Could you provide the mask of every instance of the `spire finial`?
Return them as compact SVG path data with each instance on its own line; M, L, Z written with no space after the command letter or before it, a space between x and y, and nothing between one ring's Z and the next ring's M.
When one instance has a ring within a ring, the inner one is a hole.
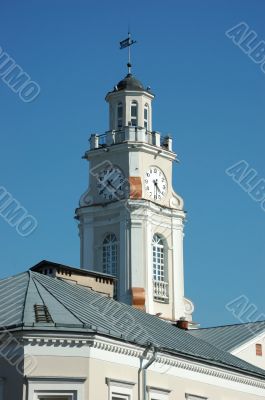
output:
M129 30L128 34L128 38L120 42L120 49L124 49L124 48L128 47L128 61L127 65L128 69L128 74L131 74L131 70L132 66L131 61L131 49L130 49L133 44L137 42L133 40L132 41L130 30Z

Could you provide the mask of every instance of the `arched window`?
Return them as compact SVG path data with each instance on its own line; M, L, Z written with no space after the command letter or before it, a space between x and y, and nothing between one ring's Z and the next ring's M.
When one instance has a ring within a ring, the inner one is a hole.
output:
M152 245L153 267L153 292L154 300L165 302L168 300L168 284L167 279L168 281L167 273L165 255L165 247L164 242L161 236L157 234L153 235Z
M148 124L149 114L149 109L148 104L145 104L144 109L144 126L147 130L149 128Z
M103 243L103 272L109 274L114 275L114 277L117 273L117 266L118 244L117 239L115 235L116 234L110 233L105 236Z
M120 103L118 103L117 110L117 129L122 128L123 124L123 105L120 101Z
M131 106L131 125L133 126L137 126L138 124L138 105L136 101L132 101Z

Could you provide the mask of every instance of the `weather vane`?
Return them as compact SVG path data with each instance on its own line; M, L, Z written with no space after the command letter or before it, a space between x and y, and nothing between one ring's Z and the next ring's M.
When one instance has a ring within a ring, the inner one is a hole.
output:
M120 42L120 49L123 49L128 47L128 64L127 62L128 69L128 73L131 74L131 66L132 68L131 59L131 46L137 42L134 40L132 40L130 30L128 33L128 38L125 39Z

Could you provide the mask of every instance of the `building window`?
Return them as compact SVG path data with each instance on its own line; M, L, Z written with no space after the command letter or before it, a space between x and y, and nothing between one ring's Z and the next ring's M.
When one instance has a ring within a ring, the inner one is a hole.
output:
M148 104L145 104L144 111L144 126L147 130L149 127L148 121L149 115L149 111Z
M168 300L168 281L166 265L165 260L165 247L164 242L161 236L157 234L153 235L152 246L153 268L153 292L154 300L165 302L169 301Z
M131 125L133 126L137 126L138 124L138 105L136 101L133 101L131 104Z
M262 344L256 344L256 355L258 356L262 356Z
M46 377L27 377L28 393L28 399L33 400L75 400L84 399L84 384L87 379L82 377L78 378L71 378L61 377L54 378Z
M132 400L133 388L135 385L135 383L124 381L122 381L110 378L106 378L106 383L108 386L108 400Z
M118 243L115 234L111 233L106 235L103 242L103 271L104 273L116 276L117 272L117 265L118 247Z
M171 391L166 389L157 388L149 386L147 386L148 398L148 400L168 400L170 395Z
M189 394L185 394L185 399L188 400L206 400L209 398L200 396Z
M122 103L119 103L117 107L117 129L122 128L123 124L123 107Z

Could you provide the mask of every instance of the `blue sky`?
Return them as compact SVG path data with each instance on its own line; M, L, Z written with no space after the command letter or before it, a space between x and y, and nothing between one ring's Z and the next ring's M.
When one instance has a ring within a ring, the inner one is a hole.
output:
M265 311L264 299L265 261L265 212L224 170L241 160L245 160L261 180L265 177L264 154L264 140L265 73L248 56L225 35L225 31L243 21L257 34L259 40L265 40L264 14L265 6L261 1L153 1L129 2L119 1L12 1L2 0L0 17L0 45L30 77L40 85L41 93L32 103L25 103L0 79L1 138L0 155L1 186L5 187L38 221L38 228L32 235L23 238L0 217L1 256L0 278L21 272L42 259L47 259L75 266L79 266L79 243L74 211L80 196L86 188L88 176L87 165L81 158L87 148L89 133L107 131L108 117L104 96L125 74L126 51L119 51L118 42L126 37L129 22L134 37L138 42L133 49L134 74L156 93L153 127L164 134L171 133L174 140L174 148L182 162L174 169L174 187L184 198L188 214L185 232L185 276L186 296L194 301L196 308L194 319L204 326L240 322L224 306L238 296L246 296L258 311L249 318L254 320ZM242 322L247 322L247 314L242 317Z

